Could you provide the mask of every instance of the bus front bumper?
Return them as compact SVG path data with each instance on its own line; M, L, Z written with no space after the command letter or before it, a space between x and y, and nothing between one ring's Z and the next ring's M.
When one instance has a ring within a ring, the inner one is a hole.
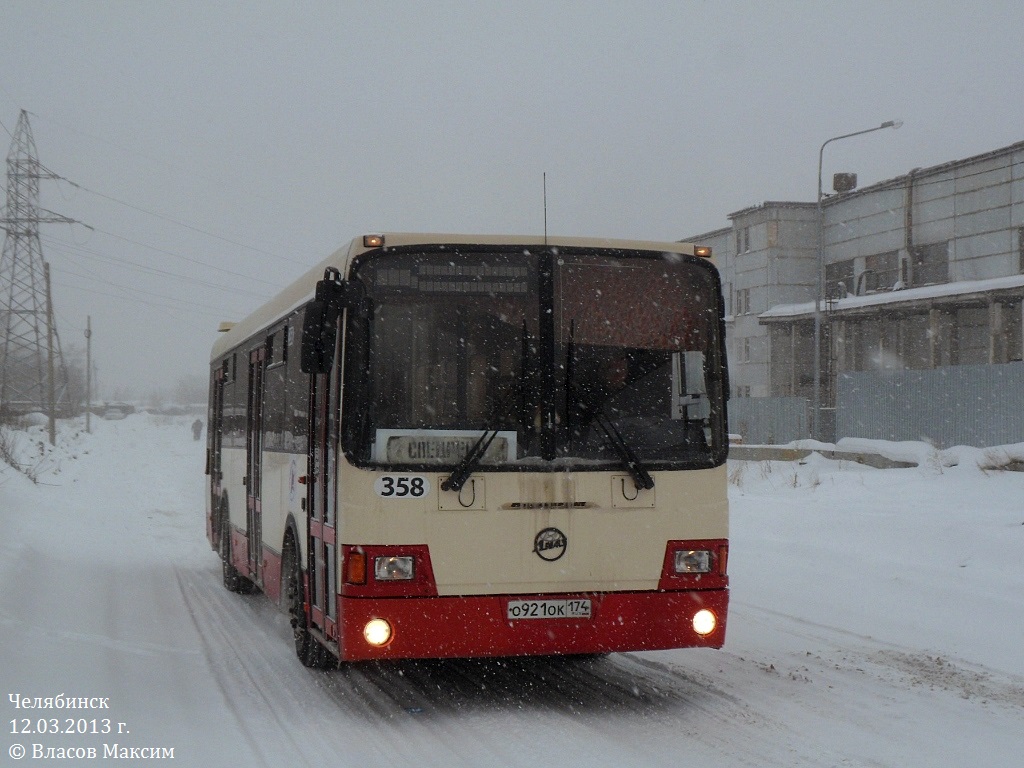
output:
M671 592L445 597L339 598L340 632L339 654L342 661L417 658L445 658L585 654L695 647L719 648L724 644L728 601L728 588ZM532 601L540 602L555 614L562 600L575 606L589 599L590 618L510 618L510 602L516 603L514 612ZM374 646L365 637L364 629L373 619L384 619L391 635L383 645ZM694 617L700 611L711 611L715 628L703 635L696 632Z

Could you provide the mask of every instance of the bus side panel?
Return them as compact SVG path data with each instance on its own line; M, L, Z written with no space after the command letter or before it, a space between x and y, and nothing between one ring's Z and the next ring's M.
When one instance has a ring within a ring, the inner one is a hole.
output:
M280 601L282 592L281 583L282 557L280 553L264 545L262 550L263 566L263 590L267 597L274 603L280 605Z

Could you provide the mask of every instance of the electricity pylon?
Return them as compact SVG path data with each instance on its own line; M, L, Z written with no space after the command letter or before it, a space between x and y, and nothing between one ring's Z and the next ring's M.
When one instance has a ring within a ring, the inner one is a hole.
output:
M39 208L39 180L59 178L40 165L26 110L21 110L7 158L7 201L0 223L6 231L0 263L0 416L39 410L50 413L51 438L53 442L53 420L57 411L68 406L68 378L55 325L49 283L49 266L43 258L38 226L43 223L75 223L72 219Z

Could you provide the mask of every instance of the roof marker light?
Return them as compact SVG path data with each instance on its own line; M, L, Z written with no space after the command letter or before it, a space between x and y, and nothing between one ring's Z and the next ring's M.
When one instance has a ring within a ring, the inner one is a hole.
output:
M373 248L382 247L384 244L384 235L368 235L363 236L363 245L367 248Z
M712 248L709 246L695 246L694 250L694 254L699 257L703 257L710 258L712 255Z

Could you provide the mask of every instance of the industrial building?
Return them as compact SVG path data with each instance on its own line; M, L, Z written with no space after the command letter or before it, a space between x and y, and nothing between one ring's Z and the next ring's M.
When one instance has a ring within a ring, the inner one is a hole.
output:
M864 414L844 421L842 388L859 372L874 375L873 382L900 381L892 372L933 371L968 366L1012 366L996 373L1013 373L1006 386L1014 393L1024 351L1022 312L1024 295L1024 141L992 152L922 169L860 189L851 189L850 174L836 174L838 192L823 196L820 202L768 202L729 214L731 226L683 239L712 246L718 255L726 297L727 329L734 410L748 412L738 400L793 398L820 403L821 424L814 430L814 413L808 421L817 438L848 437L854 422L870 433L855 436L908 438L893 427L882 435ZM903 398L901 415L925 405ZM942 426L927 428L942 442L958 439L954 433L941 440ZM939 397L925 384L918 397ZM814 336L820 337L819 355L814 354Z

